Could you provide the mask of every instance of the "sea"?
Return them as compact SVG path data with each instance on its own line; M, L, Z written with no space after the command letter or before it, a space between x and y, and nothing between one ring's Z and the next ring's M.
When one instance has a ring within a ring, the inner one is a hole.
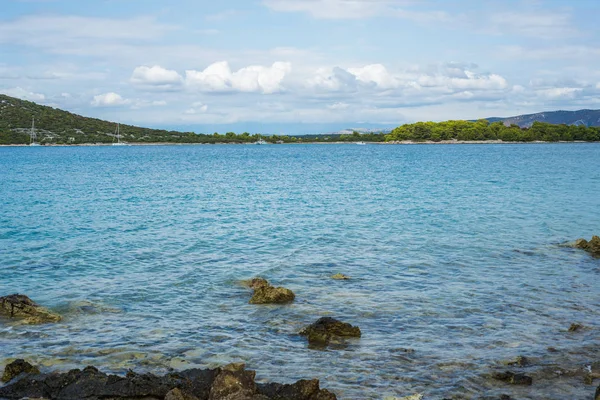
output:
M505 394L515 399L591 399L600 379L585 382L591 373L600 373L600 260L567 243L600 234L600 143L557 144L365 145L341 144L40 147L0 147L0 296L20 292L65 317L58 324L26 325L10 319L0 319L0 365L21 357L50 372L93 365L106 372L125 373L128 369L159 374L191 368L212 368L239 361L257 372L257 381L289 383L314 377L341 399L385 399L422 393L425 399L496 399ZM326 315L360 327L362 338L335 342L325 348L309 348L300 330ZM294 291L297 299L289 305L249 305L252 293L242 282L257 275ZM508 370L532 376L532 386L511 385L491 378L494 373ZM508 364L520 355L530 360L526 367ZM347 281L330 279L337 272L349 276ZM572 323L583 325L578 331L568 331Z

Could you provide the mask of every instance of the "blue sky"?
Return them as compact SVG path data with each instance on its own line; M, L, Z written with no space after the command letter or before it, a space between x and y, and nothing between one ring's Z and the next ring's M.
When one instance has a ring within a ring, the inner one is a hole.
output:
M188 129L200 132L251 131L298 133L358 126L396 126L403 123L424 120L469 119L563 109L600 108L600 33L596 19L600 14L600 2L593 0L505 0L501 1L447 0L173 0L4 0L0 21L0 92L89 116L143 126Z

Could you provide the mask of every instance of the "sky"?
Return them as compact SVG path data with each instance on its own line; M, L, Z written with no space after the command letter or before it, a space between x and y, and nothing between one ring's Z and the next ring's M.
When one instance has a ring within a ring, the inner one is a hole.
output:
M593 0L170 0L2 0L0 19L0 93L71 111L78 114L143 126L206 132L315 133L362 126L394 127L404 123L507 116L561 109L600 109L600 2Z

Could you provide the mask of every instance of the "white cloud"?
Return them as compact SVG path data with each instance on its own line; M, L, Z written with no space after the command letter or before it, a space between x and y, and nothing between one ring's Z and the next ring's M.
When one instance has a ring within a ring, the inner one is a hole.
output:
M184 113L184 114L191 115L203 113L206 113L208 110L208 105L205 104L201 102L194 102L191 108L187 109Z
M259 66L249 66L241 69L233 73L227 61L210 64L204 71L186 70L186 84L192 88L197 88L203 91L214 92L250 92L268 94L279 92L283 90L282 82L286 76L291 70L291 64L286 62L275 62L271 67Z
M396 0L263 0L263 4L267 7L275 11L282 12L306 12L316 18L331 19L361 19L383 14L397 7L410 3L410 1Z
M0 89L0 91L6 95L30 101L45 101L45 95L43 94L32 92L24 89L20 87L16 87L14 88L4 89Z
M562 87L557 87L555 88L551 88L539 90L536 91L537 94L544 98L552 100L555 99L573 99L584 90L582 88Z
M130 104L132 101L122 98L122 96L118 94L113 92L108 93L102 94L94 96L93 101L92 99L91 105L95 107L116 107Z
M135 68L132 74L130 81L135 84L142 85L153 86L158 88L169 89L178 86L182 83L183 79L176 71L163 68L159 66L147 67L149 66L140 66Z

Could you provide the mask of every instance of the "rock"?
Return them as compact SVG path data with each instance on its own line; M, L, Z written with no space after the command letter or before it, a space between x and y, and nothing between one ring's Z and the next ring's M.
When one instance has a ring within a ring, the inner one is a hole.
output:
M291 302L295 299L294 293L290 290L286 288L280 287L275 287L268 285L270 286L261 286L255 289L252 297L249 302L251 304L283 304Z
M336 396L332 393L324 389L319 389L319 382L316 378L312 380L301 380L293 384L280 384L276 383L260 384L258 386L259 393L266 396L267 398L275 400L336 400Z
M307 337L309 344L322 346L328 344L332 338L361 337L361 332L359 328L347 323L342 322L330 317L322 317L314 323L301 330L300 335Z
M596 390L594 400L600 400L600 385L599 385Z
M23 322L30 324L37 324L54 322L58 322L61 320L61 316L50 311L40 306L34 302L27 296L18 294L14 294L8 296L0 297L0 314L10 318L19 318L23 319Z
M194 396L185 391L180 390L179 388L175 388L168 392L165 397L164 400L200 400L195 396Z
M422 395L424 394L413 394L413 395L402 397L401 398L395 397L387 397L383 399L385 400L422 400L424 396Z
M495 373L493 376L494 379L506 382L511 384L518 385L531 385L533 382L532 378L524 374L514 373L510 371L505 371L507 372Z
M568 330L570 332L576 332L583 328L583 325L576 323L572 323Z
M330 277L335 280L348 280L351 278L348 276L344 275L340 273L337 273Z
M589 242L584 239L580 239L576 240L573 246L584 250L596 257L600 257L600 236L593 236Z
M243 364L230 364L222 369L220 373L216 377L212 385L209 396L209 400L242 400L251 399L257 392L257 388L254 381L255 375L255 371L246 371Z
M529 365L530 363L529 359L523 356L517 356L514 360L510 361L507 362L506 365L516 366L523 367Z
M18 359L13 362L6 365L4 372L1 379L2 382L8 382L17 376L23 373L32 374L39 374L40 372L38 368L25 361L22 359Z
M244 282L245 285L252 289L256 289L260 287L267 286L271 286L267 280L263 278L257 277L256 277L249 280L245 281Z
M254 371L245 370L244 364L232 364L211 370L192 369L160 376L149 374L140 374L130 371L124 376L110 375L103 373L92 367L87 367L83 370L75 369L65 373L35 374L22 374L9 382L6 386L0 387L0 399L43 398L57 400L129 400L136 399L159 400L322 400L336 400L336 396L324 389L319 389L318 380L308 381L302 380L290 385L272 383L256 385Z

